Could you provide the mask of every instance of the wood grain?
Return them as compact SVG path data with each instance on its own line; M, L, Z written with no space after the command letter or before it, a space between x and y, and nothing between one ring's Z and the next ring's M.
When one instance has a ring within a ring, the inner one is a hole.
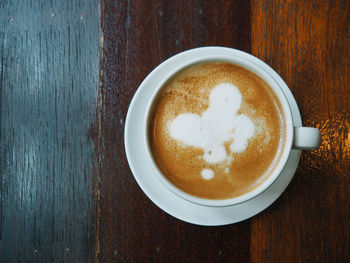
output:
M95 197L92 193L92 177L96 159L94 152L94 144L88 134L95 117L99 66L99 40L98 3L94 1L41 1L0 1L0 41L1 63L0 73L1 115L0 151L1 193L1 262L86 262L93 259L94 252L95 220L94 212Z
M0 190L0 262L284 262L350 262L350 139L349 135L350 121L350 1L339 0L307 1L288 0L186 1L155 0L45 1L4 0L0 2ZM136 183L129 168L124 151L124 124L128 106L138 86L154 67L172 55L191 48L209 45L229 46L249 52L265 61L277 71L290 87L300 108L304 125L320 127L323 138L320 149L303 153L300 165L292 182L283 195L270 207L255 217L237 224L220 227L202 227L180 221L168 215L151 202Z
M251 262L350 262L350 212L349 208L350 182L350 142L349 138L350 118L350 108L349 104L350 92L350 1L254 1L252 5L252 53L270 64L284 79L294 94L300 109L304 125L320 127L322 135L322 146L316 151L304 151L298 170L290 186L278 201L266 211L251 220Z
M224 1L210 2L190 1L101 1L101 19L103 38L103 58L102 65L103 73L101 91L101 147L102 152L100 182L99 189L100 193L99 236L97 240L99 248L97 258L100 262L199 262L235 259L236 263L249 260L250 229L249 222L223 227L204 228L179 221L159 209L144 195L134 179L126 161L123 142L124 122L130 101L138 86L150 71L161 62L171 56L184 50L203 45L223 45L235 47L250 51L250 3L245 1L238 2Z

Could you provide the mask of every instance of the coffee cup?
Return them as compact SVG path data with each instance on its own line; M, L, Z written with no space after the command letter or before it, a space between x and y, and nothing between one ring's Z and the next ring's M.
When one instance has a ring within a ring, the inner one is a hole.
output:
M200 52L196 49L186 51L186 58L169 72L164 72L148 103L145 114L143 129L147 160L159 180L173 193L186 200L200 205L216 207L230 206L245 202L257 196L267 189L281 174L293 149L316 149L320 143L320 131L316 128L294 126L291 110L282 88L270 73L272 69L262 61L255 63L258 59L246 60L247 53L233 49L230 56L222 56L215 51L222 47L206 47Z

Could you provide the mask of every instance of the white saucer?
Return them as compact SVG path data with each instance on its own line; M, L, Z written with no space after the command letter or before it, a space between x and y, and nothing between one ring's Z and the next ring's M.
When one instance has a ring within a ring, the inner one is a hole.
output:
M146 106L154 90L164 73L174 68L180 63L201 55L209 51L213 52L213 47L203 47L192 50L190 55L187 51L172 57L161 64L149 74L139 87L133 98L129 107L125 125L125 146L127 158L134 177L139 185L147 196L160 208L169 214L181 220L198 225L213 226L230 224L242 221L251 217L261 212L273 203L284 191L292 179L298 165L300 158L301 150L293 150L282 173L270 187L258 196L246 202L237 205L226 207L208 207L195 204L181 198L166 188L159 180L153 172L149 164L146 160L146 156L142 130L142 124L144 120ZM276 80L283 90L289 102L293 117L294 126L302 126L301 116L295 100L292 94L285 83L274 70L258 59L246 53L236 50L222 47L222 48L215 47L215 54L222 55L231 56L239 53L241 57L259 65L264 65L270 75Z

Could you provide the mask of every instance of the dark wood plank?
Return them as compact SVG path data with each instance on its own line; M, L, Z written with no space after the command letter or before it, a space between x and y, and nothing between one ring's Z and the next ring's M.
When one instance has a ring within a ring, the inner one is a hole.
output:
M320 127L323 138L320 150L303 152L302 159L294 179L288 189L276 203L266 211L252 219L251 254L251 262L350 262L350 212L349 208L350 184L350 142L349 138L350 118L350 50L350 1L258 1L252 0L252 53L266 61L283 77L295 96L300 108L304 125Z
M101 1L101 22L103 35L102 84L100 91L101 105L100 121L101 125L101 140L97 142L101 150L101 171L98 179L99 201L97 252L97 259L102 262L115 261L126 262L213 262L217 260L226 261L245 262L249 261L250 229L249 221L225 227L201 227L182 222L168 215L153 204L142 191L134 180L126 160L123 141L124 123L128 106L134 93L141 82L152 69L170 56L187 49L205 45L224 45L250 51L250 3L246 1Z
M0 41L1 63L0 73L1 103L1 132L0 136L1 158L1 262L85 262L93 260L94 256L95 229L93 184L92 175L96 165L93 142L88 133L95 117L99 70L99 38L98 1L33 1L0 1Z

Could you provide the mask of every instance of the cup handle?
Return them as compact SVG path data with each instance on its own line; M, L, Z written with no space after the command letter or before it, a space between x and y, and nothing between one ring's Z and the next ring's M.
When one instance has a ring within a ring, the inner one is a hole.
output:
M320 130L318 128L304 127L294 127L294 134L293 149L306 150L311 150L316 149L320 146L321 136Z

